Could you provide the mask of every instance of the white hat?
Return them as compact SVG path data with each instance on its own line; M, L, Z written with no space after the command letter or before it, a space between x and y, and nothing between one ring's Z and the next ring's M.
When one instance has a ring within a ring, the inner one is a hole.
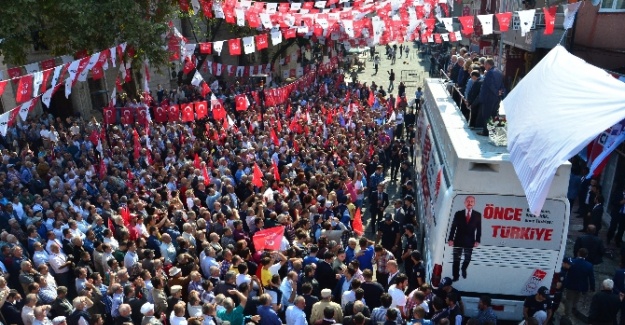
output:
M175 285L170 288L171 295L172 294L176 293L182 290L182 286L180 285Z
M147 302L141 306L140 312L144 315L145 315L151 311L154 311L154 304Z
M177 274L181 272L181 269L176 267L172 267L169 271L169 275L171 276L175 276Z
M333 292L329 289L323 289L321 292L321 296L322 298L326 298L331 297L332 293Z
M58 325L65 321L66 319L66 317L64 316L57 316L59 317L55 317L52 321L52 322L54 325Z

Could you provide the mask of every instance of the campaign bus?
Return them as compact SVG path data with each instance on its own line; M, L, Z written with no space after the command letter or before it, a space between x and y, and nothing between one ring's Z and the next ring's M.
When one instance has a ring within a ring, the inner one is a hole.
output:
M480 295L488 294L492 298L493 309L500 320L522 320L524 298L535 293L540 286L554 289L564 256L569 218L569 203L566 197L570 171L570 163L559 166L540 216L530 213L524 191L511 163L508 148L492 145L487 137L477 135L470 127L447 90L447 84L441 79L427 79L424 86L424 104L417 121L417 145L421 154L416 160L417 205L419 217L419 245L423 255L428 279L435 288L443 277L451 277L454 281L453 286L461 291L467 317L475 316Z

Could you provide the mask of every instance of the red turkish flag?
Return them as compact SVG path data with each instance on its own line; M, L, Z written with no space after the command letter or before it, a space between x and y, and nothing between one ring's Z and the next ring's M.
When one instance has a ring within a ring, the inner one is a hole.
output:
M544 34L547 35L553 34L554 29L555 25L555 19L557 10L557 6L552 6L548 8L544 7L543 10L544 10L545 22L546 26L545 27Z
M203 82L201 86L202 89L201 90L202 97L205 97L211 90L210 88L206 82Z
M255 36L255 41L257 50L260 50L268 48L268 35L264 33L265 34L260 34Z
M183 71L184 74L188 74L196 68L195 64L191 58L186 56L184 64Z
M168 107L168 121L171 122L178 122L180 119L180 111L179 113L180 108L179 105L173 104Z
M254 13L250 11L249 10L246 16L248 24L250 28L256 28L260 27L261 24L259 16L257 13Z
M211 104L213 113L213 118L216 120L221 120L225 118L226 117L226 113L222 103L219 100L215 99L216 100L211 100Z
M137 118L136 116L137 123L138 123L143 126L144 126L148 124L147 114L148 112L148 108L146 107L139 107L137 110Z
M281 244L284 234L284 226L280 226L261 230L257 232L253 235L253 239L254 247L257 251L265 250L280 250Z
M115 108L113 107L107 107L103 108L103 123L106 124L115 124L116 120Z
M210 177L209 176L208 171L206 166L205 165L202 169L202 174L204 178L204 182L205 186L206 186L210 185L211 181Z
M208 114L208 105L207 101L201 101L199 102L195 102L195 113L197 114L197 118L200 119L205 118Z
M501 32L507 32L509 29L510 22L512 17L512 12L505 12L503 13L496 13L495 15L497 19L499 26Z
M201 163L198 153L195 153L194 158L194 168L199 169L201 167Z
M33 91L32 86L33 88L33 74L22 76L19 80L18 86L16 92L16 102L19 103L23 102L31 98Z
M185 104L181 104L180 107L182 111L182 121L185 122L190 122L194 121L194 113L193 104L191 103L187 103Z
M211 18L213 17L212 8L212 1L208 0L199 0L202 8L202 10L206 18Z
M278 167L275 161L273 159L272 161L272 165L274 177L275 180L279 182L281 180Z
M42 70L44 70L51 69L55 67L55 61L54 59L50 59L48 60L42 61L41 64Z
M246 111L249 106L249 100L248 100L246 95L245 94L242 94L235 96L236 110L239 111Z
M205 42L207 43L200 43L200 53L203 54L211 54L212 52L212 43L211 43Z
M129 107L123 107L125 108L121 108L121 123L124 125L129 125L133 123L134 122L134 118L133 109Z
M273 129L273 127L270 131L270 137L276 147L278 147L280 144L279 138L278 137Z
M160 106L159 106L155 108L155 116L154 120L158 123L164 123L168 121L168 113L166 109Z
M263 186L262 177L263 179L263 174L259 167L255 162L254 164L253 171L253 175L252 184L257 187L260 188Z
M232 39L228 40L229 54L232 55L241 55L241 44L240 46L241 40L238 38L234 38L236 39Z

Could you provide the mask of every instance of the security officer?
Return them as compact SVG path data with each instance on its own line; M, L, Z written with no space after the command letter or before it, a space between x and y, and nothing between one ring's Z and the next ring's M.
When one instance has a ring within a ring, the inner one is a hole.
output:
M376 244L380 243L382 247L391 252L396 256L399 252L401 241L401 225L397 221L393 219L391 213L386 213L383 221L378 222L378 228Z
M410 224L406 224L404 227L404 243L403 243L401 260L404 262L404 266L406 274L409 278L413 277L413 268L415 264L412 259L411 255L413 251L417 250L418 246L417 238L415 234L415 229L414 225Z
M402 208L403 210L405 223L408 224L412 224L417 225L417 219L416 210L414 204L414 200L412 195L409 194L405 196L404 200L404 204Z

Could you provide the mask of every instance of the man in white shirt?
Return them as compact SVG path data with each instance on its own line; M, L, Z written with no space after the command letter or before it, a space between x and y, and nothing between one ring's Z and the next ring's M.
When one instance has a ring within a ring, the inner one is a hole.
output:
M297 296L294 301L294 304L286 309L286 314L285 316L287 325L306 325L308 324L304 310L306 305L304 296Z
M62 286L68 286L69 284L70 269L72 262L68 260L66 255L60 251L60 247L56 244L52 244L50 247L52 254L50 255L49 262L56 276L57 283Z
M170 324L173 325L187 325L187 321L184 316L185 314L185 303L183 302L178 302L174 307L172 312L170 316Z
M406 296L404 291L408 285L408 277L404 274L398 274L394 279L396 284L391 285L388 290L389 295L392 297L392 302L390 308L397 308L401 312L401 316L406 319L412 316L410 315L405 315L404 309L406 302Z
M341 306L344 307L350 302L356 301L356 297L355 293L356 289L357 289L361 287L361 281L358 279L353 279L351 282L351 289L347 291L344 291L341 298Z
M124 258L124 267L128 269L132 269L135 264L139 262L138 256L136 252L136 246L135 242L131 241L129 241L127 245L127 251Z
M21 313L22 321L24 325L33 325L33 322L35 318L34 314L34 310L38 301L37 295L32 293L27 295L26 294L25 303L25 304L22 309Z
M200 264L202 272L205 278L206 277L210 277L210 267L213 266L219 267L219 263L216 261L215 256L216 256L215 251L212 247L209 246L204 249L200 255ZM237 285L239 285L238 278L237 279Z
M43 245L39 242L35 242L33 245L34 250L33 257L33 261L36 268L38 268L41 264L48 263L49 259L49 253L44 250Z

